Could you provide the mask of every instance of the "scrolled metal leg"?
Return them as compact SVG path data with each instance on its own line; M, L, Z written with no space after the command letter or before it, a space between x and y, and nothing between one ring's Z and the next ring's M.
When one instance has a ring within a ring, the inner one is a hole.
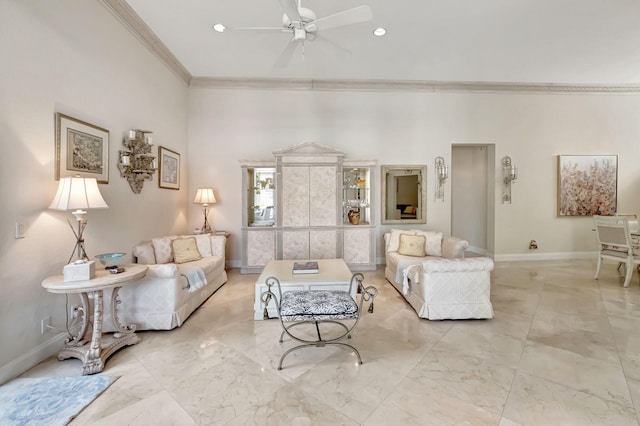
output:
M117 308L121 301L118 297L119 291L121 287L114 287L112 294L111 302L112 310L112 318L114 326L118 331L114 333L114 337L118 338L134 333L136 329L136 324L128 324L124 325L120 323L118 316Z
M80 297L82 306L78 310L79 320L82 321L80 331L75 335L70 335L65 341L65 345L70 347L81 346L85 343L85 339L87 332L89 328L90 320L88 313L90 307L88 295L87 293L80 293Z

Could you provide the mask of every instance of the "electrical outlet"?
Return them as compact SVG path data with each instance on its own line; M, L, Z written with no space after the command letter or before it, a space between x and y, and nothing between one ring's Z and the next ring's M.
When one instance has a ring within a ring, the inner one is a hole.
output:
M74 320L78 318L79 314L79 306L77 305L72 305L70 309L71 319Z
M44 335L51 327L51 318L52 317L48 316L42 319L41 320L41 326L40 330L42 335Z
M16 222L15 225L15 238L18 239L25 238L25 224L22 222Z

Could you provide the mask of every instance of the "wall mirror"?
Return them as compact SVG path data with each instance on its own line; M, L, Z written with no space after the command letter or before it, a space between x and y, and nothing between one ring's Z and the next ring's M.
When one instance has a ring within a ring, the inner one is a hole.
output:
M381 174L382 180L382 224L397 224L426 223L426 200L427 196L426 175L427 170L426 166L408 165L383 165Z

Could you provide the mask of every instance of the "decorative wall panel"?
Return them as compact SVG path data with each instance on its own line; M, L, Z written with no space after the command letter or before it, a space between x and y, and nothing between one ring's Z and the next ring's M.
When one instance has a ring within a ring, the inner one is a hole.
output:
M275 231L259 231L255 230L247 233L247 262L248 266L264 266L271 260L275 259Z
M333 259L337 257L337 244L336 246L337 239L336 230L313 230L309 232L310 249L309 254L309 259Z
M356 229L352 228L345 228L343 235L343 258L347 264L367 264L371 262L371 230L367 228Z
M336 226L337 217L336 213L337 199L337 193L336 176L337 168L334 166L316 166L310 167L309 174L309 193L314 195L310 199L310 211L309 224L312 226Z
M282 225L286 227L298 227L309 226L309 167L287 167L282 167Z
M305 259L309 259L309 232L305 230L301 231L283 231L282 234L283 259L288 260Z

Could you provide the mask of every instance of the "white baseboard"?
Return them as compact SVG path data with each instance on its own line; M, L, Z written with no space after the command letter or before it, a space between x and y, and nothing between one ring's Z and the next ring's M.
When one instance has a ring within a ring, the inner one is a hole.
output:
M577 260L590 259L597 260L597 252L559 252L547 253L532 252L528 253L506 254L495 255L493 260L497 262L520 261L532 261L555 260ZM383 257L381 257L376 259L379 265L385 265L387 260ZM470 251L480 254L475 249ZM491 257L491 254L483 254Z
M529 253L507 254L496 255L494 259L496 262L509 261L531 261L554 260L572 260L593 259L597 259L597 252L566 252L544 253L540 253L533 251Z
M48 340L34 348L25 354L0 367L0 385L20 375L31 368L35 366L44 360L58 353L61 349L68 335L65 331L55 335Z

